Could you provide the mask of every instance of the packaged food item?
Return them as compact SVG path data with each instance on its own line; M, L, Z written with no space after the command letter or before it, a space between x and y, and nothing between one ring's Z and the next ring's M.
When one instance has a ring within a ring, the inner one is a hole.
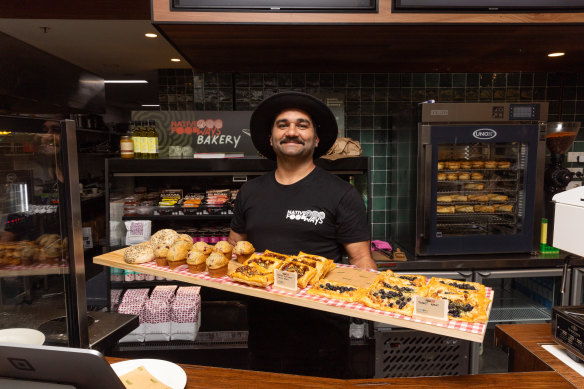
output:
M145 242L149 240L151 235L151 220L131 220L129 221L125 221L125 225L127 230L126 235L126 245L132 245L141 243Z

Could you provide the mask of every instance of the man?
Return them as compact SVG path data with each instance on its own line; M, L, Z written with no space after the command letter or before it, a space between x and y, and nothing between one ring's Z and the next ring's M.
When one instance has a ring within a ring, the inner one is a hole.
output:
M334 115L324 103L309 95L298 92L283 92L270 97L261 103L251 116L250 129L253 143L260 153L278 163L276 169L243 185L236 200L229 239L232 245L241 240L249 240L258 251L270 250L286 254L296 254L300 251L323 256L339 262L344 252L348 254L350 263L362 268L377 269L370 253L370 237L364 204L358 192L348 183L316 166L314 160L326 153L335 142L338 130ZM253 365L255 369L324 376L343 377L347 372L348 332L348 317L255 299L249 303L249 341Z

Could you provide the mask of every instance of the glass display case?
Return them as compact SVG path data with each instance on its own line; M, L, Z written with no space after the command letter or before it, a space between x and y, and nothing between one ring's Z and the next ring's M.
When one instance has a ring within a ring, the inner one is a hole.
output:
M0 329L24 327L43 332L45 339L44 344L79 347L89 347L88 317L86 312L84 266L75 126L73 121L9 116L0 116L0 232Z

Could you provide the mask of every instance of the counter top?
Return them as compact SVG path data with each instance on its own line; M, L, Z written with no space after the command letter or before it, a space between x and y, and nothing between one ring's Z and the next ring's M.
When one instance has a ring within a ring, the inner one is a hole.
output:
M414 258L412 254L407 254L408 261L384 262L378 262L379 269L382 270L390 269L396 271L441 271L488 270L525 269L562 267L565 259L568 253L560 252L560 254L539 255L521 254L491 254L469 255L458 255L423 257L418 257ZM572 267L584 267L584 258L569 258L569 265Z
M584 388L584 378L572 369L543 348L542 345L549 344L555 344L552 339L551 323L544 324L521 324L497 325L495 329L495 334L496 344L505 349L510 350L510 371L519 372L527 372L549 370L555 371L568 381L577 387Z
M554 371L525 373L516 373L435 377L400 378L378 379L343 380L261 372L190 365L179 365L185 370L187 377L186 389L204 388L211 389L216 389L240 387L244 388L251 387L258 389L281 387L290 388L319 388L330 389L379 387L404 388L459 388L463 389L474 388L491 388L495 387L521 389L525 388L534 389L555 388L553 389L574 388L571 384ZM122 361L122 359L106 357L110 363Z

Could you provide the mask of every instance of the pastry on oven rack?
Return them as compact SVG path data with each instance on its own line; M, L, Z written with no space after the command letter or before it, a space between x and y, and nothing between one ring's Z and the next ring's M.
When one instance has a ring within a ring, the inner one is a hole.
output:
M460 164L461 169L471 169L472 167L472 162L470 161L461 161Z
M484 179L484 175L482 173L478 172L474 172L472 173L471 174L471 179L474 180L482 180Z
M484 161L472 161L471 164L473 169L480 169L484 168Z
M506 201L508 200L508 196L494 193L487 194L487 195L490 201Z
M502 212L513 212L514 208L515 207L511 204L494 204L493 206L495 210L495 211Z
M500 169L508 169L512 166L511 165L510 161L498 161L497 163L497 167Z
M440 160L437 164L437 169L439 170L443 170L445 166L445 163L441 161Z
M464 184L463 188L467 190L483 190L484 188L484 183L467 183L465 184Z
M453 200L452 196L448 195L437 196L437 202L442 203L451 203Z
M307 291L307 294L318 295L340 300L351 302L359 301L360 297L367 291L365 289L352 285L325 279L321 279L312 288Z
M497 161L485 161L485 163L484 167L487 169L493 169L497 168Z
M452 170L460 169L460 162L456 161L449 161L445 163L447 168L447 169Z
M446 180L450 181L454 181L458 179L458 173L448 173L446 176Z
M493 213L495 212L495 208L493 206L489 205L474 205L474 211L478 213Z
M453 206L437 206L437 213L442 214L450 214L455 213L455 207Z
M459 202L464 202L468 201L468 196L466 195L452 195L452 201Z
M471 213L475 212L473 206L471 205L459 205L455 206L455 212L458 213Z
M437 180L440 181L445 181L446 179L446 173L438 173L437 176Z
M469 173L459 173L458 178L460 180L469 180L471 176Z
M479 202L485 202L489 201L489 197L486 195L467 195L468 201Z

